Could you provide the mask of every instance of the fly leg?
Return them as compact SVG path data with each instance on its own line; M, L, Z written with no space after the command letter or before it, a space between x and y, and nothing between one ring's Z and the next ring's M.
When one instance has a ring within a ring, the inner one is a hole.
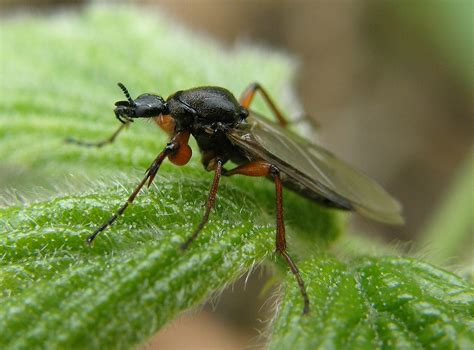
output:
M288 121L276 106L276 105L270 97L264 88L258 83L254 82L247 87L242 94L238 102L244 107L248 109L257 91L260 91L265 101L274 114L278 121L281 126L284 127L289 123Z
M65 142L67 143L88 147L95 147L99 148L107 144L109 144L113 143L122 130L123 130L131 123L128 121L126 122L121 124L119 128L108 138L102 141L96 142L91 142L79 140L70 137L66 138Z
M248 109L257 91L260 91L265 101L268 105L276 117L279 123L282 127L286 127L290 123L276 106L276 105L264 88L258 83L254 82L255 83L250 84L242 94L239 101L242 106ZM320 124L315 120L309 116L304 114L292 120L291 123L298 124L306 121L310 121L313 126L316 130L320 129Z
M208 221L210 213L215 201L217 193L219 181L222 174L223 164L224 162L220 159L216 159L216 165L214 177L207 199L205 212L198 226L190 237L181 246L181 250L186 250L190 243L195 240L198 235Z
M99 227L87 238L86 243L91 244L97 235L115 222L124 212L130 204L132 204L138 194L144 185L148 182L148 187L150 186L156 175L162 163L166 158L170 158L170 160L176 164L183 165L187 163L191 156L187 142L189 138L189 133L183 132L175 135L159 155L155 159L147 170L144 177L134 190L125 203L103 224Z
M269 176L273 178L275 184L276 194L276 250L285 260L296 279L304 301L303 314L307 314L309 311L309 301L304 282L296 265L287 251L286 242L286 234L283 217L283 202L282 183L280 177L280 172L277 167L262 160L258 160L237 167L226 172L224 176L231 176L236 174L240 174L248 176L253 176L258 177Z

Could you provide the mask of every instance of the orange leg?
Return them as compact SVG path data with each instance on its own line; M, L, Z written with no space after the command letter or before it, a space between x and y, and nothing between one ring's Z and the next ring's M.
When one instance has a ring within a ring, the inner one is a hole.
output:
M283 198L282 183L280 177L278 168L262 160L258 160L237 167L225 173L226 176L230 176L238 174L249 176L254 176L258 177L265 176L270 176L274 179L276 192L276 250L286 261L296 279L304 301L303 314L307 314L309 311L309 301L304 282L296 265L288 253L286 243L286 234L283 217Z
M216 159L216 166L215 173L213 181L207 200L205 213L198 226L193 233L186 242L181 245L181 250L186 250L190 243L195 240L198 235L208 221L210 213L215 201L217 193L219 181L222 174L223 162L221 159Z
M180 146L178 150L169 155L169 160L174 164L180 166L184 165L188 163L192 156L192 149L188 144L190 135L190 131L182 131L174 137L175 142L177 142Z
M224 173L225 176L230 176L238 174L255 177L261 177L269 175L271 164L268 163L262 160L256 160L258 161L253 161L239 166L233 169L229 170Z
M260 91L265 101L268 105L276 117L279 123L284 128L288 123L287 119L285 118L264 88L258 83L254 82L254 83L250 84L242 94L239 101L242 106L248 109L257 91Z
M165 131L168 135L172 136L174 133L176 124L175 123L173 118L169 115L160 115L158 116L153 118L156 123L158 124L161 129Z

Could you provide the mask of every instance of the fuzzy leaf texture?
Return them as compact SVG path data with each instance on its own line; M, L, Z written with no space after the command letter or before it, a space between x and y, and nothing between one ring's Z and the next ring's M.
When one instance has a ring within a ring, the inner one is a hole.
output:
M387 257L362 257L346 262L338 261L330 257L321 257L317 259L311 259L300 265L302 270L307 272L304 277L308 282L308 293L314 304L313 311L308 317L302 317L299 311L300 306L296 297L300 291L289 276L286 282L288 290L285 294L276 319L274 323L270 349L442 349L471 349L474 342L473 324L474 310L474 289L464 279L414 259Z
M227 51L166 21L129 8L92 7L77 16L67 15L55 18L23 18L0 23L1 92L0 97L0 183L4 205L0 210L0 349L49 348L128 349L146 341L152 334L182 311L203 302L266 257L274 255L274 186L264 179L229 178L223 180L211 220L197 241L182 255L178 248L200 220L212 175L202 169L196 147L192 161L184 169L164 164L151 188L143 191L121 219L97 239L93 248L84 246L84 239L122 203L143 175L145 169L166 143L166 138L152 122L136 121L113 145L99 149L86 149L63 143L66 136L89 140L100 140L110 135L119 125L112 114L113 102L124 97L114 83L122 80L134 96L144 92L156 92L166 96L177 90L200 85L221 85L237 94L253 81L261 81L289 112L297 110L287 87L294 71L294 63L285 56L244 47ZM459 337L461 346L472 341L472 289L461 279L416 261L364 258L348 264L329 258L310 259L300 266L308 285L314 311L306 318L300 318L301 298L290 275L283 289L283 301L276 320L271 346L280 348L285 344L336 347L352 338L361 349L368 344L383 348L397 330L419 347L428 347L430 339ZM343 221L338 213L325 209L285 191L285 215L290 236L296 232L313 253L326 242L333 241L343 228ZM423 302L439 312L435 328L412 321L423 314ZM361 322L339 341L333 336L358 317ZM402 302L403 296L408 294L421 303L418 309L413 301ZM255 107L266 113L261 103Z

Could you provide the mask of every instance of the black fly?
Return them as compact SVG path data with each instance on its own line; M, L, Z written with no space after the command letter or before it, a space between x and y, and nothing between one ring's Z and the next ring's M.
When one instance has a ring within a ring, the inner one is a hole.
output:
M166 100L155 94L145 93L133 100L123 84L118 83L128 100L115 102L115 114L122 124L110 138L98 143L90 143L68 139L69 142L87 146L98 147L113 142L118 134L136 118L153 118L170 137L170 141L149 167L144 177L126 201L109 220L96 229L86 240L89 244L119 217L134 200L144 185L150 185L164 160L168 159L176 165L186 165L193 153L188 143L190 135L195 138L202 155L202 163L206 171L214 171L214 179L207 199L204 216L198 226L180 248L186 249L198 235L207 222L215 200L221 176L243 175L269 178L275 182L276 198L276 250L285 260L296 278L304 300L303 314L309 312L309 301L303 280L295 264L286 249L285 228L283 218L282 187L286 187L325 206L346 210L353 210L372 219L391 224L403 223L400 204L375 182L319 146L312 144L285 128L287 122L265 90L257 83L251 84L243 93L239 101L226 89L219 87L200 87L176 92ZM276 117L278 123L272 122L250 111L249 106L258 90ZM229 161L239 165L228 171L222 166Z

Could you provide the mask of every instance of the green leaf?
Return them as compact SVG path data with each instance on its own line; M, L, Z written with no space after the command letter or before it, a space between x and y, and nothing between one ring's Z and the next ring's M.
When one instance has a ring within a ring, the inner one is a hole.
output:
M393 258L389 257L381 258L364 257L345 263L341 262L329 257L308 260L300 266L308 283L308 293L313 303L311 313L305 316L301 315L301 299L293 276L289 275L286 284L286 290L276 318L274 322L270 349L454 349L458 348L469 349L474 345L474 289L464 280L452 274L413 259Z
M32 348L40 344L47 348L92 347L127 347L144 340L179 311L205 300L212 292L221 288L260 261L272 250L273 225L268 224L266 216L254 205L247 202L248 198L240 190L225 188L221 194L215 215L202 237L182 255L178 249L201 216L201 198L208 184L198 181L170 181L162 178L158 187L144 194L145 200L138 202L114 229L98 238L93 248L84 247L84 238L95 224L103 221L127 193L123 188L108 188L108 194L94 193L67 196L25 207L11 207L2 212L8 231L1 235L0 254L3 258L0 272L3 294L0 311L1 348ZM104 203L110 203L110 208L104 207ZM233 213L239 209L239 216Z
M221 85L237 94L254 80L263 83L287 113L295 110L295 100L287 88L295 67L293 61L284 56L248 47L224 50L206 39L187 32L162 18L147 15L132 8L91 7L80 14L51 18L20 17L0 23L1 46L0 125L0 183L4 205L0 210L0 349L60 348L131 348L141 343L181 311L204 302L253 266L274 255L274 185L265 179L224 178L211 220L197 240L184 254L178 248L200 221L212 175L203 170L194 144L195 156L187 167L179 168L164 164L151 188L143 191L125 215L99 237L92 248L84 246L84 239L122 204L167 140L154 124L138 121L111 146L100 149L86 149L63 143L67 136L90 140L100 140L110 135L119 125L112 114L113 102L123 97L115 83L122 80L134 96L147 91L158 92L165 96L177 90L198 85ZM472 289L461 279L415 260L363 258L346 263L330 258L311 258L299 266L306 281L313 308L309 316L301 319L302 301L293 276L289 275L272 338L272 347L345 346L351 342L353 348L392 347L399 345L466 347L472 343ZM344 227L344 217L337 212L325 209L290 192L284 192L285 211L291 254L297 250L313 257L338 237Z
M100 185L96 191L59 197L25 206L13 206L0 211L1 225L7 229L0 233L0 283L2 290L0 301L0 348L32 348L39 344L49 348L85 347L102 348L127 348L145 340L180 311L202 302L256 264L260 263L274 248L274 219L241 188L225 184L219 193L217 205L209 223L197 241L182 255L178 249L196 226L202 215L202 204L208 189L208 181L184 178L174 179L161 176L156 179L159 184L144 193L113 228L98 237L93 248L84 246L84 239L98 223L104 222L113 210L122 203L133 183L129 180L120 179L115 186ZM322 212L320 216L323 227L331 214ZM301 204L289 201L287 207L294 209Z
M200 221L212 175L203 171L198 155L183 169L164 164L150 190L145 190L117 223L97 238L94 248L85 247L84 239L124 202L156 155L166 144L166 136L152 123L137 121L111 146L100 149L87 149L63 143L67 136L90 140L100 140L110 135L119 124L112 112L113 102L123 97L115 82L123 81L134 95L155 89L164 95L188 87L213 84L224 86L237 93L254 80L262 82L285 105L284 89L292 75L294 63L285 57L250 48L225 51L205 39L196 37L171 24L133 9L100 7L87 10L83 15L41 19L25 17L0 24L2 81L0 96L0 184L7 189L3 195L7 207L0 209L0 348L130 348L144 341L181 311L203 302L274 251L274 185L265 179L225 178L222 182L211 220L196 242L183 254L178 249ZM309 218L317 229L309 239L315 244L335 239L341 230L339 215L286 192L285 204L289 232L306 232Z
M288 85L295 67L293 61L284 56L249 47L236 48L224 51L214 43L186 32L163 18L147 15L135 8L107 7L91 7L81 15L52 18L22 18L1 22L1 55L0 134L1 184L29 190L41 184L50 189L56 180L64 179L65 173L86 175L87 177L106 176L131 166L141 169L147 167L166 142L166 136L152 123L138 121L112 146L100 150L79 148L63 144L67 136L91 140L100 140L108 136L120 125L113 115L113 103L124 96L116 84L119 80L126 84L133 96L146 92L156 92L166 97L178 90L201 85L215 85L224 86L237 95L251 82L258 81L268 87L272 95L280 98L279 104L289 113L294 107ZM200 167L198 157L194 157L191 167ZM262 109L261 99L257 99L256 109Z

